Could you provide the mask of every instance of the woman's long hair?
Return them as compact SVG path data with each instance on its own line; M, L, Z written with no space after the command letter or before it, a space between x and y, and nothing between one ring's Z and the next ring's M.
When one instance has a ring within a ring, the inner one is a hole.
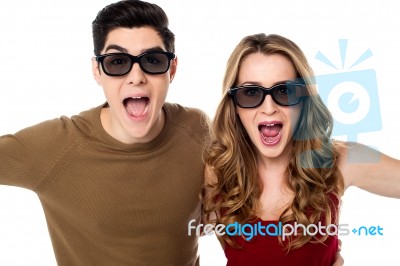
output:
M276 35L255 34L245 37L236 47L228 61L223 84L223 97L217 109L213 124L213 130L210 144L204 155L204 160L218 181L206 188L207 192L204 199L205 213L211 218L210 214L217 214L216 218L209 222L225 225L236 222L244 224L256 218L262 189L262 185L258 177L256 148L247 134L236 112L234 103L227 92L236 83L240 66L243 60L250 54L261 52L265 54L281 54L290 59L295 67L298 77L305 82L308 96L303 99L303 105L299 121L293 136L293 155L289 163L286 173L285 185L293 192L294 197L279 219L283 223L295 221L304 225L316 224L320 221L325 224L337 223L339 202L343 191L343 180L337 164L339 145L330 139L333 122L332 116L318 95L316 90L313 72L300 48L294 43L286 38ZM297 249L309 241L324 242L329 235L319 236L301 235L291 239L286 247L288 251L292 248ZM218 237L222 244L236 245L226 234Z

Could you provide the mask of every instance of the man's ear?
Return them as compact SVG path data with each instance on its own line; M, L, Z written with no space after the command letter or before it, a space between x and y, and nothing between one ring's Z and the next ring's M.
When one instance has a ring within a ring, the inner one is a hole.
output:
M97 62L95 58L92 58L92 73L94 78L97 83L97 84L101 85L101 81L100 78L101 74L100 70L100 66L99 62Z
M170 83L172 82L175 76L177 69L178 62L178 58L176 56L175 58L171 60L170 71L169 70L170 76Z

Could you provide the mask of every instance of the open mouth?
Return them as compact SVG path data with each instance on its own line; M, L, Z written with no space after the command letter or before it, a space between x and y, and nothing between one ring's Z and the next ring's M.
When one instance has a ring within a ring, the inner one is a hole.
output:
M130 97L123 100L123 104L127 112L131 117L138 118L145 116L147 114L149 107L150 99L147 97Z
M268 145L272 145L278 143L281 137L281 130L283 126L282 123L267 123L263 124L259 124L258 126L259 132L260 130L261 137L264 143Z

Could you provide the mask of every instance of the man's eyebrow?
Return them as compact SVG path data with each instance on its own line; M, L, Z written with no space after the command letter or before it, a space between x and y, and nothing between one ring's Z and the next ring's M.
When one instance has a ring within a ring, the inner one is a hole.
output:
M115 44L111 44L106 48L105 52L106 52L112 49L124 53L128 53L128 50L125 48ZM163 49L159 46L155 46L141 51L141 53L153 51L166 51Z
M111 44L106 48L105 52L107 52L107 51L112 49L116 50L120 52L126 53L128 52L127 49L122 47L118 45L112 44Z
M145 50L144 52L157 51L166 51L159 46L155 46L157 47L153 47Z

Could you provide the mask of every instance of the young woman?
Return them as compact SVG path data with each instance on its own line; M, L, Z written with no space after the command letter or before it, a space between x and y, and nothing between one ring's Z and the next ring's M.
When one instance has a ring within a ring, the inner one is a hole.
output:
M293 42L279 35L256 34L243 38L229 58L223 84L223 97L213 122L213 134L210 145L205 154L206 169L205 212L208 222L225 225L226 233L217 235L224 248L229 265L333 265L338 249L337 230L340 200L346 188L352 185L380 195L400 198L400 162L360 144L335 141L330 138L333 124L332 116L318 95L313 78L313 72L300 48ZM363 158L359 159L358 154L363 154Z

